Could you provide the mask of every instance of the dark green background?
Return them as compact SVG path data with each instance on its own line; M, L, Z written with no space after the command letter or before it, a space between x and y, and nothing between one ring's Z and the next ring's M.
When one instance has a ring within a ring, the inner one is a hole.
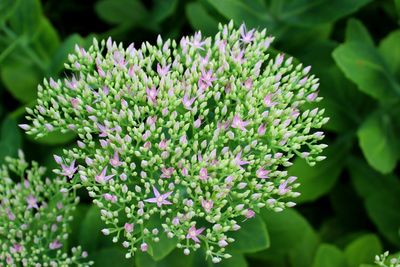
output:
M202 0L198 1L168 0L141 1L137 0L42 0L0 0L0 164L6 155L15 155L18 148L23 148L28 156L51 169L55 167L51 155L73 144L74 135L55 135L39 140L33 140L22 133L15 125L24 122L25 107L34 106L37 85L45 77L65 75L63 64L76 43L86 47L94 36L99 39L110 36L126 45L133 41L138 46L144 41L155 42L158 33L165 38L177 38L201 29L205 36L216 32L218 22L226 23L232 18L238 26L244 21L248 27L265 28L276 37L273 47L313 67L311 71L321 78L320 94L325 98L320 104L331 119L326 126L328 148L325 152L327 159L311 168L299 159L289 171L297 176L302 184L299 205L294 209L278 214L265 211L253 221L245 223L243 231L233 249L233 259L223 262L219 266L242 267L246 266L295 267L370 267L375 255L387 250L396 253L400 248L400 182L398 176L400 117L400 0ZM80 244L89 251L91 258L97 261L96 266L136 266L140 267L163 266L213 266L205 261L201 252L185 258L181 251L175 251L157 262L142 253L133 260L124 260L124 250L99 233L102 226L96 209L89 206L90 200L82 192L82 200L72 227L70 246ZM157 259L167 255L173 247L161 246Z

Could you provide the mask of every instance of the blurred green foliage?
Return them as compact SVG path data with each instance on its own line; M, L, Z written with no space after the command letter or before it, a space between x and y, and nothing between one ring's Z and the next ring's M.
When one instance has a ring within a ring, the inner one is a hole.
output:
M245 229L234 237L239 241L231 248L233 257L218 266L243 267L247 266L302 267L346 267L371 266L374 256L384 250L400 251L400 183L398 175L398 162L400 155L400 0L200 0L196 1L174 0L101 0L97 1L53 0L0 0L0 164L6 155L15 155L18 148L23 148L30 157L52 168L51 155L66 145L72 145L74 136L59 133L41 140L33 140L23 135L16 125L23 121L24 110L35 103L37 87L44 77L64 76L63 63L76 44L86 46L94 36L100 39L110 36L125 43L154 42L159 33L165 38L177 38L200 30L206 35L216 33L218 21L224 23L232 19L238 26L244 21L248 27L265 28L276 38L274 48L289 54L313 67L312 71L320 78L320 94L325 98L320 104L331 119L326 127L328 148L325 153L328 159L311 168L299 158L288 171L297 176L302 184L298 207L278 214L268 211L242 225ZM174 250L169 240L162 240L153 255L139 254L134 259L126 260L124 249L99 233L103 226L96 208L89 206L89 200L82 191L82 202L78 208L72 228L71 245L81 244L88 250L92 259L96 260L96 266L136 266L140 267L165 266L215 266L210 262L204 262L203 251L184 257L181 251Z

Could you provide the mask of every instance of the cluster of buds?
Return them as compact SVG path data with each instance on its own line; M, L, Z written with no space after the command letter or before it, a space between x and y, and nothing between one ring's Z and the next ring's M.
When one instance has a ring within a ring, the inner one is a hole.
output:
M385 252L385 253L381 255L377 255L375 258L375 262L378 266L383 267L400 267L400 256L396 257L398 258L393 257L389 259L388 260L389 254L389 252Z
M7 158L8 166L4 165L0 170L0 266L72 266L88 266L92 263L81 263L88 254L79 247L73 249L69 255L64 248L65 242L68 237L68 224L72 219L71 214L75 208L78 199L74 196L59 192L66 185L66 178L58 178L51 180L47 177L45 181L41 180L46 170L33 161L31 168L28 169L28 164L24 159L21 151L18 159Z
M215 38L203 38L200 32L191 37L183 37L179 43L170 40L164 41L159 37L155 46L144 42L139 49L132 44L126 49L109 39L99 43L96 39L88 50L78 47L65 66L71 71L71 76L61 80L45 80L43 86L39 86L37 106L33 109L27 109L29 124L19 125L29 134L40 138L52 131L74 131L78 136L77 146L54 158L60 167L55 173L71 178L72 187L84 186L101 210L101 217L108 226L102 233L115 236L113 240L127 248L129 257L139 250L146 251L164 235L177 240L177 246L187 254L203 245L207 255L215 262L230 257L225 248L234 240L228 233L240 230L241 222L252 218L260 208L266 207L278 212L296 204L289 200L298 196L296 177L288 176L286 169L296 155L303 158L311 165L325 158L317 155L327 146L319 143L324 133L316 130L329 120L323 117L323 110L304 108L305 104L318 101L318 79L309 73L311 68L294 63L292 58L272 52L270 45L273 40L265 31L247 30L245 26L235 29L232 22L227 25L220 25ZM149 222L154 218L161 220L160 227L151 228Z

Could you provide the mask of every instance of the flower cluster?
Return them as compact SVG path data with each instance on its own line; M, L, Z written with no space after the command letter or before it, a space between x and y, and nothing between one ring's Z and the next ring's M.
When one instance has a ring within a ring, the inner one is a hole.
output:
M383 267L400 267L400 256L396 257L398 258L393 257L390 259L388 259L389 253L390 252L385 252L385 253L381 255L377 255L375 258L375 262L378 266Z
M109 227L102 232L111 235L128 250L126 257L132 256L137 250L146 251L164 235L177 240L177 245L186 255L204 245L207 254L215 263L228 256L225 249L234 239L229 236L229 232L239 230L241 222L252 218L260 208L266 207L277 212L294 205L290 200L298 195L296 177L288 177L286 169L296 155L303 158L311 165L325 158L317 155L327 146L319 143L324 133L316 130L329 120L323 117L323 110L305 108L305 104L318 101L318 79L310 74L310 68L294 63L292 58L274 52L269 48L273 38L266 35L266 31L247 30L243 24L237 31L231 24L220 26L215 38L203 38L200 32L191 37L183 37L179 43L170 40L164 41L159 37L155 46L144 42L139 49L132 44L125 48L109 39L100 43L96 39L88 50L76 46L76 53L69 56L69 63L64 66L71 71L71 76L62 80L45 80L38 90L39 98L35 109L28 109L27 119L33 123L20 125L29 134L42 137L52 131L75 131L78 136L77 146L54 158L61 167L56 172L71 179L72 186L84 186L101 210L101 217ZM150 227L149 221L155 218L160 221L159 227Z
M48 179L42 180L45 170L36 163L32 162L32 166L29 170L27 164L21 151L19 159L7 159L9 166L3 166L0 170L0 266L88 266L92 263L81 263L88 254L80 248L73 248L70 256L65 251L64 244L68 236L68 223L72 220L71 213L74 209L78 199L73 196L59 192L66 185L66 179L57 178L53 180Z

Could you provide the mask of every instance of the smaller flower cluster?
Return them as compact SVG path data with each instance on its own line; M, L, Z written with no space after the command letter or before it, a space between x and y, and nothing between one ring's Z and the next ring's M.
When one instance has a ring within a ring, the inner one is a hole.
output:
M385 252L385 253L381 255L377 255L375 258L375 262L378 266L383 267L400 267L400 256L396 257L398 258L395 257L388 259L389 255L389 252Z
M68 224L72 219L71 215L78 201L75 196L59 191L65 187L65 179L57 178L51 180L47 177L44 182L42 178L45 172L44 168L33 162L32 167L28 169L29 165L25 160L21 151L18 159L7 158L7 166L3 165L0 171L0 267L7 266L88 266L93 263L82 263L88 254L79 247L73 248L70 255L65 252L64 245L65 241L68 237Z

